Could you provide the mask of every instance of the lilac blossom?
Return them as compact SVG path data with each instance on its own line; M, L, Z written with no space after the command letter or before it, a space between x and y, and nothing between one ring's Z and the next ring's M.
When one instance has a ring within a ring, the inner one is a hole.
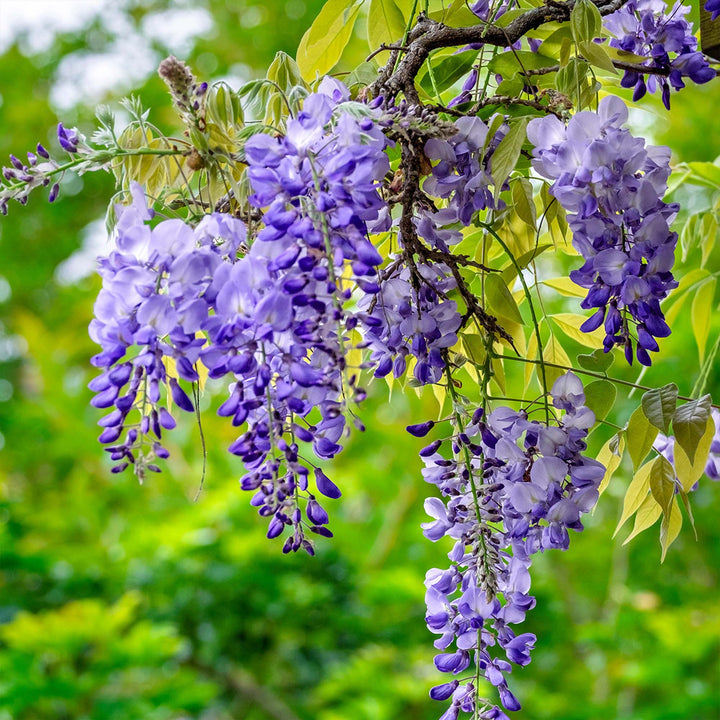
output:
M679 206L662 202L669 175L669 148L648 145L620 126L627 120L627 109L620 98L609 96L600 101L597 113L587 111L575 114L567 126L551 115L528 123L528 137L535 147L533 165L540 175L552 183L550 192L568 213L568 221L573 233L573 244L585 260L583 266L571 272L571 279L589 291L581 306L598 310L583 324L582 329L590 332L604 324L606 352L616 345L623 345L628 362L632 362L634 344L639 362L648 366L651 362L649 351L659 350L656 339L671 334L659 304L677 284L672 275L677 234L669 230Z
M424 535L434 542L447 535L454 540L448 570L432 569L426 575L427 626L438 638L433 645L442 652L435 657L435 666L441 671L461 677L472 664L497 689L502 707L478 701L473 681L452 680L431 689L431 698L452 701L443 718L457 718L461 711L486 720L505 717L504 711L520 710L520 703L508 687L507 677L514 665L527 666L537 637L531 633L518 633L511 627L521 624L536 600L529 594L531 555L548 549L569 547L569 530L582 531L581 515L591 510L598 498L598 487L605 470L600 463L584 456L586 435L594 423L594 414L584 405L585 397L580 380L570 371L556 381L550 394L560 417L552 426L529 418L526 412L500 406L486 415L480 407L465 427L459 426L449 443L451 454L447 458L440 449L449 442L436 441L419 453L425 463L424 480L437 486L443 498L431 497L424 504L431 521L422 525Z

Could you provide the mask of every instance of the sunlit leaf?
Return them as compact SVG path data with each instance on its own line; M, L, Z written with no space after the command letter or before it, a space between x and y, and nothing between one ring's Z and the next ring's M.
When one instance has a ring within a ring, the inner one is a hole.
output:
M635 474L627 490L624 498L622 514L617 526L613 534L613 538L625 523L641 506L650 492L650 474L653 463L645 463Z
M598 488L598 492L601 496L608 486L613 475L619 466L621 461L625 446L625 440L622 434L618 433L610 438L603 446L599 452L596 459L607 468Z
M706 395L699 399L688 402L677 408L674 414L672 424L676 442L685 452L690 462L694 461L699 442L707 430L707 425L711 415L711 400L710 395Z
M638 407L632 415L628 423L626 433L628 450L635 470L639 469L638 468L649 452L658 433L658 428L651 424L645 414L642 407Z
M631 534L624 540L623 545L627 544L636 536L650 527L659 519L663 511L651 495L647 495L637 511L633 528Z
M642 398L642 407L645 415L649 422L656 427L662 432L667 435L676 407L678 392L678 387L674 382L657 389L653 389L645 393Z
M356 0L328 0L322 8L311 26L302 37L297 54L297 64L305 81L312 81L317 73L325 74L337 63L352 35L353 28L362 4Z
M383 44L391 44L402 40L405 32L406 22L401 11L393 0L371 0L367 18L367 37L371 52L377 49Z
M701 285L696 292L692 302L691 309L692 328L699 354L700 362L704 362L707 339L709 334L714 305L713 302L717 283L714 277L707 282Z

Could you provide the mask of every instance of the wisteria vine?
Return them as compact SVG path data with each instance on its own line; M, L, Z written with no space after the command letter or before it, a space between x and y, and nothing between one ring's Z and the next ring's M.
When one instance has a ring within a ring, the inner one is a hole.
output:
M326 473L327 462L341 452L352 429L365 427L357 412L369 382L392 377L409 386L435 385L450 415L408 426L413 436L439 435L420 451L423 479L437 490L425 503L424 536L433 542L451 537L450 567L429 569L425 579L428 629L437 636L435 667L453 678L432 688L431 698L449 703L440 720L501 720L521 707L507 680L513 668L527 665L538 637L518 630L533 606L530 569L535 553L570 547L570 532L583 530L581 516L594 508L609 468L588 454L588 436L598 424L577 369L548 362L531 289L535 248L515 257L511 241L519 218L537 233L567 221L580 260L568 277L587 293L578 306L591 312L578 331L604 330L603 353L622 347L626 361L648 366L670 329L660 304L678 284L674 276L677 204L664 202L670 171L670 149L648 145L627 128L627 104L614 94L596 99L597 89L577 68L591 62L623 68L622 88L633 88L633 103L658 89L668 109L671 89L712 81L717 72L699 48L684 5L651 0L556 3L522 12L518 3L480 1L469 6L474 24L456 28L419 13L400 44L382 48L390 57L371 85L347 85L330 75L284 88L270 76L242 97L270 88L284 109L280 121L242 124L237 98L195 79L188 67L171 56L159 66L185 131L183 137L151 143L142 112L135 118L146 142L119 142L107 118L102 148L60 122L56 136L64 161L40 144L22 160L12 154L0 182L0 211L6 214L10 199L25 204L34 189L49 186L49 202L56 201L64 173L112 168L122 183L109 252L98 260L102 282L89 332L101 351L91 359L101 373L91 381L92 406L105 411L100 438L117 474L131 468L142 482L170 456L166 436L176 425L173 408L200 415L200 380L222 381L227 390L216 409L239 433L228 449L244 466L239 482L285 552L315 552L312 534L331 538L326 500L340 498L341 490ZM569 70L546 64L542 37L524 37L546 23L566 27L573 24L577 98L533 84L540 77ZM667 404L677 402L677 388L660 397L662 413L647 413L656 455L670 467L670 500L688 490L674 455L676 441L688 455L685 413L673 417L677 439L670 432ZM541 397L512 399L491 396L499 362L513 359L537 364ZM415 81L432 50L455 47L474 56L445 88L446 106L430 63L423 96ZM687 400L709 449L703 472L720 479L720 415L704 400ZM147 155L167 179L157 203L123 163ZM537 356L522 358L517 325L530 319ZM469 363L478 382L464 389L458 377ZM631 55L633 63L604 56L604 45ZM598 19L593 52L580 35ZM720 4L709 0L704 7L716 21ZM596 100L582 106L581 82ZM523 320L513 293L528 307ZM540 184L549 201L536 205ZM211 196L212 183L223 188L221 198Z

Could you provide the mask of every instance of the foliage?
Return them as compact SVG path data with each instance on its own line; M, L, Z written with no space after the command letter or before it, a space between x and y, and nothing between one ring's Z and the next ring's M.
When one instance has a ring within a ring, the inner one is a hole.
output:
M1 661L8 679L2 690L9 717L228 717L433 717L424 698L431 679L418 603L424 570L439 560L418 538L417 471L406 466L415 443L370 423L364 446L354 440L331 467L316 474L319 493L346 501L333 522L335 550L322 539L317 560L274 557L233 485L216 479L239 472L221 453L235 438L233 431L204 411L202 447L192 424L176 429L160 448L129 435L116 460L133 465L146 485L139 492L95 459L84 440L95 413L85 409L86 358L93 352L82 330L95 287L59 288L48 279L77 236L76 207L113 194L84 172L109 168L122 191L134 190L134 204L107 214L118 245L131 254L150 214L134 183L141 182L158 209L196 229L186 237L216 279L192 288L192 300L207 299L211 318L227 313L221 267L252 245L234 280L238 297L248 288L241 269L263 261L257 224L287 232L266 208L277 194L288 207L308 204L307 217L324 228L300 275L328 266L340 289L355 281L355 298L328 295L316 324L328 334L295 344L295 362L273 372L327 393L316 409L289 407L311 419L308 440L321 458L338 454L335 419L350 409L331 389L351 380L343 365L364 365L363 386L372 374L386 377L398 408L390 411L378 394L362 405L363 417L398 412L418 435L431 430L430 416L452 428L457 478L437 481L446 497L474 495L472 459L494 457L502 433L525 438L524 471L541 483L535 435L576 426L592 436L562 459L570 475L597 458L608 470L592 474L592 486L625 499L617 531L634 516L631 538L658 523L663 560L674 540L682 552L667 554L668 572L682 566L692 579L682 591L641 561L648 544L642 535L630 561L621 546L598 548L609 511L605 500L567 558L538 555L532 577L538 607L528 617L523 648L495 621L495 631L510 660L523 666L537 635L537 667L512 676L534 717L590 717L616 707L618 716L633 717L633 706L660 717L711 716L716 704L709 681L713 642L711 489L703 476L718 477L712 399L716 350L713 313L720 180L715 163L690 161L676 166L665 203L666 157L649 147L634 171L620 171L608 192L595 177L568 183L556 153L560 126L607 138L606 154L646 145L625 130L606 93L637 100L656 83L666 105L681 76L700 83L710 79L679 15L671 29L684 39L662 57L643 46L625 48L608 6L581 1L572 9L537 10L453 3L418 17L419 2L326 3L301 42L297 62L279 52L263 79L240 87L200 84L175 60L163 70L183 131L167 135L154 121L158 95L123 103L130 122L123 128L106 108L99 113L100 131L89 141L63 125L57 137L69 159L11 163L3 197L23 199L38 185L63 177L65 225L41 208L3 223L3 240L36 224L37 267L29 272L26 246L7 257L14 312L8 344L15 409L2 427L13 471L7 482L5 617ZM168 383L167 400L144 394L156 412L218 408L242 422L219 381L227 367L178 346L165 353L160 325L157 334L130 337L158 362L138 361L150 382ZM652 176L653 203L622 205L622 251L613 239L592 248L580 238L609 208ZM532 520L523 540L527 549L567 547L567 529L581 529L578 518L552 509L558 494ZM303 159L302 131L325 132L308 186L267 182L276 154ZM487 490L497 513L472 512L464 521L490 533L510 529L530 507L523 493ZM416 44L417 53L390 49L343 75L349 90L318 77L357 52L353 24L364 15L372 52L382 43ZM272 407L251 417L241 454L253 470L263 422L284 402L276 381L258 386L261 364L242 370ZM273 333L284 333L285 306L269 305L273 284L294 278L292 265L272 268L249 315L254 323L267 312ZM352 164L368 163L364 198L322 200L342 183L342 153L362 145ZM498 590L475 573L451 601L468 620L490 598ZM403 292L435 326L396 334L375 310L374 296L406 323ZM292 525L285 549L311 548L273 484L271 536ZM662 275L652 300L626 298L628 277L648 278L653 271ZM487 639L467 656L493 681L507 710L518 704L506 684L482 665ZM482 574L499 579L505 611L518 608L500 555ZM454 694L453 707L502 718L494 707L476 705L473 684ZM436 497L424 533L434 541L451 528ZM376 221L373 251L340 220L340 212L353 213L355 227ZM143 296L168 297L173 279L159 264ZM638 378L612 348L622 344L626 359L648 364L660 338L661 362ZM117 305L130 297L115 281L123 266L104 266L105 290ZM689 680L690 704L656 686L668 675ZM322 377L299 381L300 365L322 346ZM211 209L236 218L238 226L216 226L204 236L200 219ZM187 477L183 494L167 476L147 475L170 449L170 477ZM286 467L300 479L317 464L284 452ZM656 247L673 244L679 235L675 281ZM202 329L220 349L225 330L182 322L189 339ZM306 511L315 532L327 535L325 518L311 495ZM575 502L571 484L556 488L563 501L588 511L597 495ZM153 243L180 232L175 220L153 224ZM613 574L607 588L585 581L612 559ZM96 363L116 373L113 345L95 325L107 355ZM207 464L211 474L200 504L188 507L183 495L194 496ZM543 649L552 611L560 642L549 655ZM577 652L587 672L553 673ZM704 541L696 546L680 530L684 512ZM668 650L649 660L639 630ZM362 134L384 143L379 127L391 142L382 160ZM16 441L32 435L49 450L41 456ZM597 111L607 124L589 131L585 108ZM429 268L424 277L435 292L420 294L417 265ZM395 223L383 220L373 197L390 206ZM573 703L593 681L594 690L586 708ZM699 198L668 227L680 204L692 195ZM643 246L645 222L663 237ZM522 547L514 542L510 569L517 575ZM688 373L690 337L698 351L698 364ZM616 628L612 641L599 632L605 621ZM104 425L113 431L123 432L124 416ZM619 277L618 252L631 253ZM432 692L440 699L456 689L456 684ZM668 631L683 626L693 643ZM577 310L598 309L598 323ZM202 396L201 366L211 374ZM675 335L665 340L663 314ZM608 30L617 40L592 42ZM467 595L479 585L486 601ZM621 164L603 160L590 171ZM524 410L538 419L526 428ZM432 211L420 189L436 199Z

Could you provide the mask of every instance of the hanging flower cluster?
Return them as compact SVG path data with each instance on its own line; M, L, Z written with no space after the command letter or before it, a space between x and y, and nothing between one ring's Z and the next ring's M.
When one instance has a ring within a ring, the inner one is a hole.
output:
M507 682L514 666L527 666L537 638L519 629L532 607L530 568L535 553L570 547L570 531L582 531L582 515L594 508L605 467L586 456L586 439L595 422L579 378L569 371L521 411L493 403L487 386L496 363L511 356L493 356L500 340L513 340L494 315L490 293L473 293L469 269L491 272L471 256L453 252L473 222L489 229L525 284L520 263L494 229L509 214L501 193L508 190L509 165L523 155L524 120L511 131L512 116L440 118L461 113L421 102L412 66L444 32L462 31L448 26L432 34L421 25L436 22L423 15L405 39L407 47L389 47L391 62L354 102L346 85L328 76L309 89L303 80L285 94L281 82L268 80L290 111L275 127L228 122L235 141L220 165L208 142L210 119L221 113L217 95L173 57L159 66L188 137L162 148L125 148L116 143L94 151L77 131L58 126L58 142L71 161L61 165L40 145L23 161L12 155L0 182L0 212L12 198L24 203L33 188L50 184L67 169L98 169L134 154L171 154L204 171L186 183L188 195L211 184L212 171L243 173L243 200L236 184L216 207L231 207L237 216L218 212L189 220L156 216L138 182L130 182L131 203L115 207L117 222L110 251L98 261L102 281L89 334L102 348L92 361L101 373L90 382L94 407L106 410L100 437L118 473L132 467L141 480L169 455L164 434L175 426L171 407L197 414L201 375L229 385L217 412L239 430L228 450L243 462L240 484L268 525L268 538L284 537L282 552L315 551L309 533L332 537L323 498L338 499L342 492L319 466L342 451L355 405L365 398L359 375L407 377L413 386L444 383L453 405L452 436L433 441L421 451L424 479L440 493L424 502L430 520L421 527L428 540L453 539L449 568L429 570L426 576L427 627L437 636L435 667L453 678L431 689L431 698L451 701L440 720L456 720L465 712L480 720L502 720L521 706ZM527 122L533 165L564 210L583 264L569 275L587 293L580 305L595 312L581 325L584 332L605 328L604 351L623 345L627 361L649 365L658 340L671 334L659 304L677 284L672 273L677 236L670 228L679 206L663 202L670 170L668 148L649 146L624 127L628 109L618 97L604 97L596 112L577 112L567 123L539 98L522 103L548 115ZM648 59L622 78L637 99L660 86L663 102L688 79L703 84L716 75L700 52L680 3L668 11L664 0L631 0L604 20L614 46ZM471 401L455 393L458 337L473 317L485 352L481 407L470 413ZM482 108L492 76L479 59L451 106L479 97ZM478 1L468 7L487 29L503 14L516 12L514 0ZM713 412L716 430L705 472L720 479L720 414ZM383 257L370 238L388 232L397 250ZM672 462L674 438L659 435L654 448ZM410 434L424 438L436 423L426 422L407 427ZM499 701L480 697L482 677L494 687ZM547 13L561 19L571 6L556 3ZM544 422L530 417L534 404L546 413ZM518 99L499 96L488 101L516 105ZM706 10L720 15L716 0L707 0ZM538 343L541 332L529 298ZM209 207L194 197L187 207ZM288 79L297 70L285 60ZM465 38L478 41L477 26Z
M27 163L10 154L11 166L2 167L0 182L0 214L7 215L9 199L14 199L24 206L27 202L29 194L36 188L51 186L48 199L51 203L57 199L59 192L59 181L58 174L62 175L62 166L51 157L48 151L42 144L38 143L34 152L27 152ZM57 126L57 138L60 145L70 156L77 155L83 150L87 150L84 140L76 129L65 128L62 122Z
M648 90L652 93L660 86L662 101L666 108L670 109L670 88L679 90L685 87L684 77L699 85L715 78L715 71L711 68L701 52L697 50L697 42L692 25L685 17L692 8L678 1L670 9L664 0L629 0L620 9L604 18L604 27L615 36L610 41L610 45L630 53L649 58L643 65L649 68L650 74L627 69L620 83L625 88L634 88L633 100L638 101ZM668 73L666 75L651 74L657 70Z
M343 448L339 442L346 432L346 407L348 400L362 400L363 392L356 386L357 372L346 373L346 333L358 322L343 309L355 287L372 296L378 293L377 269L382 259L367 238L366 222L377 220L381 202L376 185L389 168L385 137L369 117L358 118L336 111L339 87L331 82L306 99L302 112L289 122L285 137L255 136L246 145L253 204L265 209L263 228L243 258L237 252L247 241L244 224L227 215L212 214L194 230L180 220L164 220L151 229L146 223L152 218L138 185L133 186L135 201L129 208L118 208L116 250L100 262L104 285L97 302L91 334L104 350L93 361L105 371L92 384L95 406L114 409L103 421L102 443L108 443L118 472L135 463L141 473L158 468L153 458L168 456L160 444L161 430L175 423L160 403L162 383L168 383L175 404L191 412L194 405L175 377L167 373L165 357L173 357L179 378L190 383L198 380L197 361L204 363L211 378L232 377L230 396L217 411L246 429L228 449L243 459L247 472L240 482L244 489L255 491L253 502L270 521L268 536L273 537L292 527L283 550L313 549L304 534L304 527L326 536L327 514L309 490L310 467L299 458L299 442L310 443L318 458L331 458ZM318 493L335 499L341 493L318 466L311 465ZM139 425L126 424L130 410L140 410ZM131 346L140 349L135 358L124 357ZM148 448L148 431L156 436ZM125 442L116 443L126 430Z
M432 689L431 696L437 700L453 699L442 720L455 720L462 711L487 720L506 717L500 708L488 701L481 707L476 705L476 677L483 676L497 688L504 710L520 710L520 704L508 687L507 676L513 665L527 665L537 637L531 633L517 634L511 626L520 624L536 602L529 593L531 556L538 551L569 546L569 530L582 531L580 517L594 506L605 467L584 455L586 435L595 422L594 414L586 407L583 387L577 376L568 372L556 381L551 391L554 407L563 413L554 426L529 419L527 413L500 406L486 416L480 407L464 428L461 424L450 442L435 441L422 450L424 480L437 486L445 499L427 498L424 508L434 520L423 525L424 536L435 542L445 535L456 541L448 556L452 563L448 570L432 569L426 575L427 626L439 637L434 646L443 652L434 659L438 670L462 676L474 662L477 671L470 680L455 679ZM446 458L441 451L449 443L452 455ZM416 435L430 427L408 428Z
M581 304L585 308L599 308L581 328L590 332L604 324L606 352L616 345L623 345L628 362L632 364L634 344L637 358L644 365L652 364L648 351L658 351L656 338L669 336L670 332L659 303L677 284L672 275L677 234L668 229L678 210L678 205L662 202L669 175L670 152L666 147L646 146L644 139L635 137L621 125L627 120L627 107L618 97L608 96L600 102L597 113L579 112L566 125L553 116L532 120L528 125L528 137L535 147L533 165L540 175L552 182L550 192L568 213L568 221L573 233L573 244L585 260L583 266L570 274L571 280L590 291Z

